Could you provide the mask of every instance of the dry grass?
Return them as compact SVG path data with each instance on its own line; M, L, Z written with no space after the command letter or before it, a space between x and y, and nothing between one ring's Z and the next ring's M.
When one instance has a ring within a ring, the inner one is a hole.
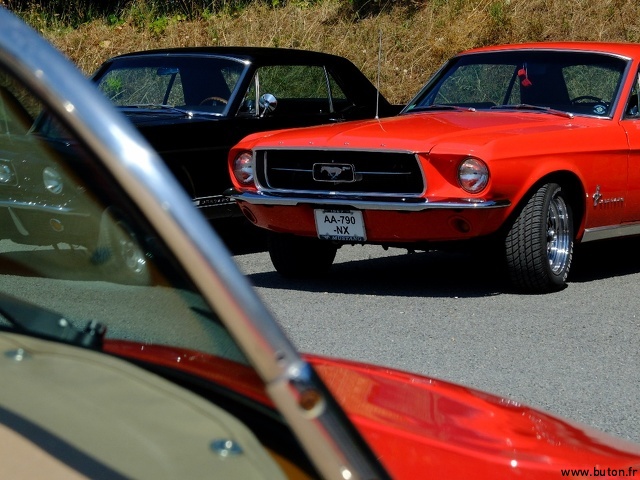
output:
M44 31L44 35L87 73L92 73L106 58L129 51L166 47L213 45L246 45L292 47L330 52L350 58L374 83L377 76L379 34L382 35L381 91L391 102L406 103L448 57L466 48L497 43L557 40L640 41L640 3L635 0L427 0L419 10L410 12L397 8L388 13L356 21L345 17L339 0L321 0L311 7L290 5L275 9L260 5L250 6L240 15L224 14L214 15L200 21L187 21L180 17L164 18L144 24L132 17L115 26L103 21L94 21L73 30Z

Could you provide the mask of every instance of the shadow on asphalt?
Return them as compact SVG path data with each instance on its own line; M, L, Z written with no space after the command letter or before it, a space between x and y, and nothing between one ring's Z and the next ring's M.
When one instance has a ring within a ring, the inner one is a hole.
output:
M475 258L468 254L435 252L406 254L406 250L398 250L396 255L334 264L327 275L317 278L284 278L275 271L248 275L250 281L257 287L296 290L383 296L405 296L410 297L426 295L448 297L457 296L474 297L491 296L501 293L507 287L491 265L486 265L486 260Z
M570 282L583 283L608 278L635 274L640 273L640 237L631 237L631 238L608 240L583 244L576 248L570 276Z
M218 220L211 223L212 226L228 248L232 255L240 255L259 252L266 250L266 241L267 235L266 230L256 227L243 218Z
M59 249L46 246L39 247L16 245L6 240L0 250L0 275L11 275L25 277L57 278L66 280L83 281L103 281L109 278L99 267L91 264L87 250L79 247L73 249L66 247ZM266 236L263 231L245 221L226 221L214 227L230 251L233 255L240 254L254 253L266 250ZM153 269L153 284L161 279Z
M265 288L388 296L483 297L515 292L508 282L500 265L481 255L461 252L431 252L407 254L405 249L391 249L395 255L383 256L380 246L380 257L334 264L330 272L325 277L306 279L287 279L273 271L248 275L249 279L255 286ZM595 242L576 247L569 283L586 283L619 276L631 275L640 273L640 237ZM0 253L0 273L28 277L38 277L59 276L61 270L68 271L68 276L58 277L73 280L101 280L102 276L87 267L87 256L80 251L58 252L54 250L45 250L38 252L18 251ZM214 227L233 255L240 255L266 251L266 235L264 231L244 222L227 222ZM40 259L33 265L36 256Z
M276 271L247 275L256 287L280 289L388 296L398 296L483 297L509 293L518 293L511 286L501 265L481 255L462 252L430 252L407 254L405 250L397 249L397 255L334 264L327 276L307 279L291 279L282 277ZM596 242L578 246L575 251L569 283L585 283L613 277L640 273L640 238Z

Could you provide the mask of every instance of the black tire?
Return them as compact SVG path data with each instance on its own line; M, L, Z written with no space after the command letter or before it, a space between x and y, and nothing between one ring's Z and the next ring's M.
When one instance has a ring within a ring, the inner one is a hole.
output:
M516 288L531 293L546 293L560 290L565 287L573 256L574 238L572 210L560 184L550 183L542 186L531 196L513 223L505 239L505 248L507 267L511 282Z
M335 258L338 247L333 243L314 238L272 233L268 237L268 249L271 260L277 272L285 277L300 278L316 277L326 274L330 269Z

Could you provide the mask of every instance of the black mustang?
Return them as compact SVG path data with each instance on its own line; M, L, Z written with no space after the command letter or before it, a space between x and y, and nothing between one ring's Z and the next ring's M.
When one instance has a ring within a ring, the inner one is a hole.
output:
M230 185L226 166L229 148L247 135L255 132L393 115L400 111L401 106L391 105L353 63L339 56L303 50L249 47L200 47L144 51L122 55L106 61L93 76L93 80L107 97L125 113L158 152L207 218L212 219L241 216L233 200L222 194Z

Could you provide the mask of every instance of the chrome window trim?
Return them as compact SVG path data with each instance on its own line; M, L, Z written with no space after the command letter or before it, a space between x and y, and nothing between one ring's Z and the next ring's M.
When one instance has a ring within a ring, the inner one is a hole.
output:
M118 56L112 57L107 61L111 64L118 62L126 63L130 62L134 64L136 60L145 60L149 58L160 58L164 59L169 58L201 58L227 60L243 65L242 73L240 74L236 83L230 93L225 109L220 114L212 114L213 117L223 117L228 118L236 116L229 109L234 102L240 91L240 88L252 65L250 61L236 56L227 56L219 54L207 53L196 53L180 52L168 54L169 53L154 53L145 54L135 54ZM102 68L91 75L91 81L96 82L96 75L102 71ZM109 66L106 73L112 70L111 65ZM118 108L127 108L122 106L118 106Z
M598 227L585 229L581 242L582 243L588 243L588 242L601 240L627 237L636 235L640 235L640 222L637 222L629 224Z
M429 78L425 84L411 100L407 104L399 114L418 113L425 113L423 112L413 112L414 103L423 96L423 92L430 88L433 83L439 80L439 76L448 69L450 64L456 61L461 57L474 56L486 54L501 53L517 53L525 51L530 52L548 52L584 54L592 54L606 56L619 59L626 62L626 66L621 75L621 83L618 87L616 94L611 103L610 115L601 116L583 113L573 113L574 116L580 117L613 120L616 111L619 107L622 93L624 89L624 82L628 76L634 60L630 57L621 53L609 52L597 49L578 49L570 47L570 42L564 42L567 44L562 47L545 47L539 44L526 44L520 48L516 45L510 48L484 48L473 51L462 52L447 61ZM622 113L620 118L624 117L624 109ZM537 113L533 111L529 113Z
M61 214L80 217L89 217L90 214L62 205L57 205L18 200L0 200L0 208L6 208L20 210L41 211L50 214Z

